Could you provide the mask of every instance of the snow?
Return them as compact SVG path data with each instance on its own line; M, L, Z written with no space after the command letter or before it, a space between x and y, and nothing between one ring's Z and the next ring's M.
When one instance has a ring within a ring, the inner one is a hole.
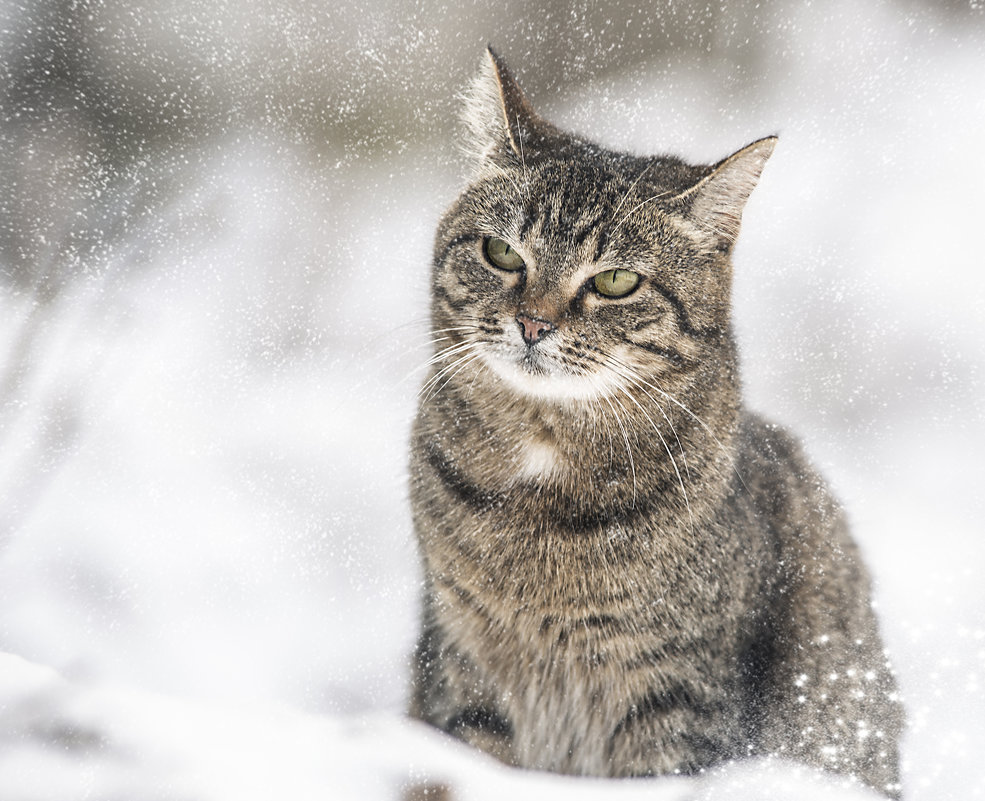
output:
M149 122L142 154L120 171L86 155L107 146L88 118L67 111L48 126L3 116L4 197L0 205L0 799L393 799L414 783L447 782L457 799L643 796L661 799L868 798L870 793L790 764L750 762L688 780L600 782L509 770L401 716L417 620L418 572L404 484L407 434L426 357L427 270L433 226L464 172L431 117L453 109L443 84L419 90L418 132L387 144L394 122L349 142L308 107L328 102L355 127L389 78L404 90L410 83L383 44L398 34L390 16L373 47L373 79L344 78L310 38L287 52L298 9L286 4L283 18L197 23L191 1L175 3L175 27L142 36L133 70L108 51L115 26L148 26L113 3L93 5L86 65L111 89L99 102L154 104L155 72L172 75L184 103L200 103L207 137ZM777 130L781 141L748 208L736 258L736 313L750 403L798 431L846 504L875 579L880 616L908 706L903 779L908 799L972 799L985 797L985 609L982 452L985 447L985 294L978 225L983 218L985 18L973 10L952 16L905 4L842 2L777 8L737 25L718 45L733 56L743 35L757 35L773 48L754 62L694 55L619 61L629 65L533 98L548 116L615 146L714 160ZM4 9L1 44L12 71L56 12L41 5ZM486 33L470 47L462 73L421 44L422 22L406 55L439 63L450 88L462 89L480 56ZM325 125L329 141L313 144L247 91L297 99L296 125ZM501 48L524 81L537 41ZM593 61L582 53L572 74L583 77ZM281 59L262 75L256 71L276 51ZM344 25L356 25L360 14L349 4Z
M336 799L397 798L410 789L423 786L453 787L454 798L494 801L507 793L517 799L561 797L576 799L608 798L698 801L722 797L763 801L794 796L806 800L836 797L848 801L872 801L879 797L842 779L822 776L798 765L763 761L717 770L700 779L667 778L656 789L652 782L588 780L511 770L424 725L386 711L354 716L315 715L258 703L225 704L196 702L109 686L73 687L51 670L5 654L0 657L0 700L7 724L0 734L0 777L6 798L193 798L203 801L230 799ZM33 742L42 737L50 746L40 750Z

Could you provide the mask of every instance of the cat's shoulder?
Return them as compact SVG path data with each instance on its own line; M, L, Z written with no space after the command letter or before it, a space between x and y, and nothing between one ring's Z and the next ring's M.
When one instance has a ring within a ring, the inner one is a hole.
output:
M768 419L756 412L745 409L740 414L738 422L738 442L739 458L767 465L775 465L806 460L801 442L789 429Z
M771 516L802 518L806 515L806 507L825 508L837 516L837 504L825 480L807 455L799 438L786 428L751 411L743 411L739 420L736 472L741 479L742 491L751 493L761 510L768 510Z

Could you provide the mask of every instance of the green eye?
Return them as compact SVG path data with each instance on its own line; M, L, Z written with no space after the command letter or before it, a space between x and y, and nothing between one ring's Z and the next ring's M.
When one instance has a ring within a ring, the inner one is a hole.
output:
M519 271L525 267L525 262L508 243L496 237L487 237L484 242L483 248L485 256L490 263L501 269L509 271Z
M594 276L594 287L603 296L616 298L625 296L636 288L640 280L639 274L631 271L619 269L605 271Z

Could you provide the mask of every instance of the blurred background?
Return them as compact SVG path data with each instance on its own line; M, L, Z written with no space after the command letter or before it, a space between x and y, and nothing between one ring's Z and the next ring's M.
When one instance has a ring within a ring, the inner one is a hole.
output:
M832 0L828 2L523 2L446 4L429 0L310 2L3 0L0 4L0 653L0 798L245 798L251 789L205 788L190 767L178 789L160 778L223 751L186 730L205 708L223 741L242 721L214 710L263 708L339 722L400 714L416 626L418 575L405 489L406 439L426 358L427 275L433 227L470 169L459 149L458 101L491 42L506 59L542 115L611 147L712 163L762 135L778 133L781 141L750 203L736 254L735 316L749 404L797 430L846 504L874 576L882 625L905 692L910 722L904 753L909 799L985 798L985 529L985 273L980 228L985 217L985 8L980 0ZM159 716L135 698L178 699L186 713ZM323 765L318 782L343 781Z

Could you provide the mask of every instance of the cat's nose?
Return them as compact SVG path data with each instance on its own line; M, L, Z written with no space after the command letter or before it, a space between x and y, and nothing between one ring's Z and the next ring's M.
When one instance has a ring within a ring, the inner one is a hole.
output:
M529 345L533 345L542 339L550 332L555 329L555 325L548 321L542 319L534 318L522 313L516 315L516 320L520 326L522 335L525 342Z

